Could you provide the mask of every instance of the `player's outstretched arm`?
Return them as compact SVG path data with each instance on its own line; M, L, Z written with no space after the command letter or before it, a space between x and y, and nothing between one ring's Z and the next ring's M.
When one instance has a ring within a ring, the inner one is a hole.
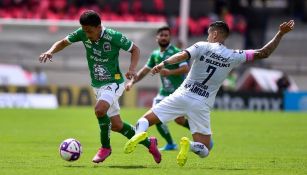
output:
M144 78L150 71L151 70L147 67L145 66L140 70L139 70L137 74L125 85L125 88L128 92L132 87L133 85Z
M140 50L134 43L132 47L132 48L130 52L131 52L131 61L128 71L125 75L127 79L131 80L135 75L136 77L136 68L139 60L140 54Z
M164 61L152 68L151 73L154 74L159 73L166 65L170 64L174 64L180 62L181 62L188 59L189 57L188 53L186 51L182 51L180 52L175 54L170 57Z
M39 60L42 64L43 61L44 63L48 60L47 59L52 62L52 58L53 54L54 54L62 50L69 45L71 44L67 41L66 37L65 39L63 39L54 43L49 50L45 52L40 55Z
M279 45L280 41L284 35L292 30L293 30L295 24L294 20L291 20L287 22L283 22L279 27L279 30L273 38L273 39L266 44L263 48L256 50L255 51L254 55L254 59L261 59L268 58L271 54L277 47Z

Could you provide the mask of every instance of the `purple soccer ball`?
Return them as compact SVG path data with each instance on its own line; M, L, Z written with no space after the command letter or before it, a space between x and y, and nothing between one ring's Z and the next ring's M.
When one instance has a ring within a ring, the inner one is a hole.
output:
M82 153L82 147L79 141L75 139L71 138L64 140L60 145L59 150L61 158L67 161L75 161L79 159Z

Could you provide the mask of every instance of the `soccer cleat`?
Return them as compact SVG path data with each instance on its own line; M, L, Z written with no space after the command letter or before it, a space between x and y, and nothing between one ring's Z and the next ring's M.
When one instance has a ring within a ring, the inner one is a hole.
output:
M147 137L147 133L145 132L141 132L141 133L134 135L125 145L124 149L124 153L128 154L134 151L136 147L137 144L142 141L146 139Z
M182 137L180 143L180 150L177 156L177 164L182 167L183 166L184 166L187 160L187 156L190 146L190 142L188 138L186 137Z
M149 151L152 155L155 161L155 162L159 164L161 161L161 154L158 149L157 146L158 145L157 140L155 137L150 137L149 141L150 139L150 142Z
M158 149L161 151L166 151L177 150L177 145L175 144L167 144L163 147Z
M110 156L112 151L111 148L100 148L97 153L94 157L92 161L92 162L97 163L103 162L108 156Z

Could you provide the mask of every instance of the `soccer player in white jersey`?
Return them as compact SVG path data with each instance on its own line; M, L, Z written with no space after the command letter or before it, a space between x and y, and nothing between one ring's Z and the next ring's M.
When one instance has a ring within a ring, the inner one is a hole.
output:
M129 153L134 151L137 143L147 138L146 130L150 126L159 122L166 122L172 120L178 116L183 115L187 115L191 132L194 141L190 141L187 137L182 137L180 143L180 150L177 156L177 164L183 167L187 160L188 151L190 150L202 158L209 156L211 135L210 118L210 110L212 107L219 88L230 71L236 66L245 62L261 59L268 58L278 45L284 35L294 28L294 21L291 20L280 24L279 29L273 39L260 49L250 50L235 50L229 49L223 44L229 33L229 29L226 23L219 21L214 22L209 26L207 42L202 41L195 44L185 50L170 57L162 63L159 64L152 69L153 74L159 73L166 65L177 63L187 59L194 59L190 72L180 87L172 94L163 100L146 113L143 117L139 119L136 128L136 135L131 138L125 145L125 153Z

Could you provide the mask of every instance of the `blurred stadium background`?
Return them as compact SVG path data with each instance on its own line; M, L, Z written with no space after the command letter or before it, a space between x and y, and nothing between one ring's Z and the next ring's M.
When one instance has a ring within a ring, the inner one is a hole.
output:
M229 24L232 33L226 44L230 48L240 49L261 48L276 32L280 22L295 18L296 24L295 30L284 38L279 47L269 59L253 64L244 64L233 72L226 81L217 98L215 107L221 109L248 110L286 110L307 111L307 64L306 55L307 0L85 0L0 0L0 92L13 93L23 93L54 94L60 106L91 106L96 102L89 86L90 82L85 54L82 44L76 44L55 55L53 63L39 64L38 59L39 55L50 47L52 43L62 38L79 27L78 20L79 14L86 9L94 9L101 14L104 26L116 29L125 34L141 48L141 57L138 68L144 65L150 52L157 47L155 40L155 33L157 28L163 25L168 25L172 28L173 36L173 43L183 48L187 47L197 41L206 39L208 25L214 20L224 20ZM159 76L149 76L137 84L132 92L125 93L120 103L127 107L149 107L159 87ZM21 102L13 101L7 97L1 97L0 107L15 107L30 106ZM126 72L130 59L127 53L122 52L120 56L122 71ZM284 87L276 82L282 77L291 82Z

